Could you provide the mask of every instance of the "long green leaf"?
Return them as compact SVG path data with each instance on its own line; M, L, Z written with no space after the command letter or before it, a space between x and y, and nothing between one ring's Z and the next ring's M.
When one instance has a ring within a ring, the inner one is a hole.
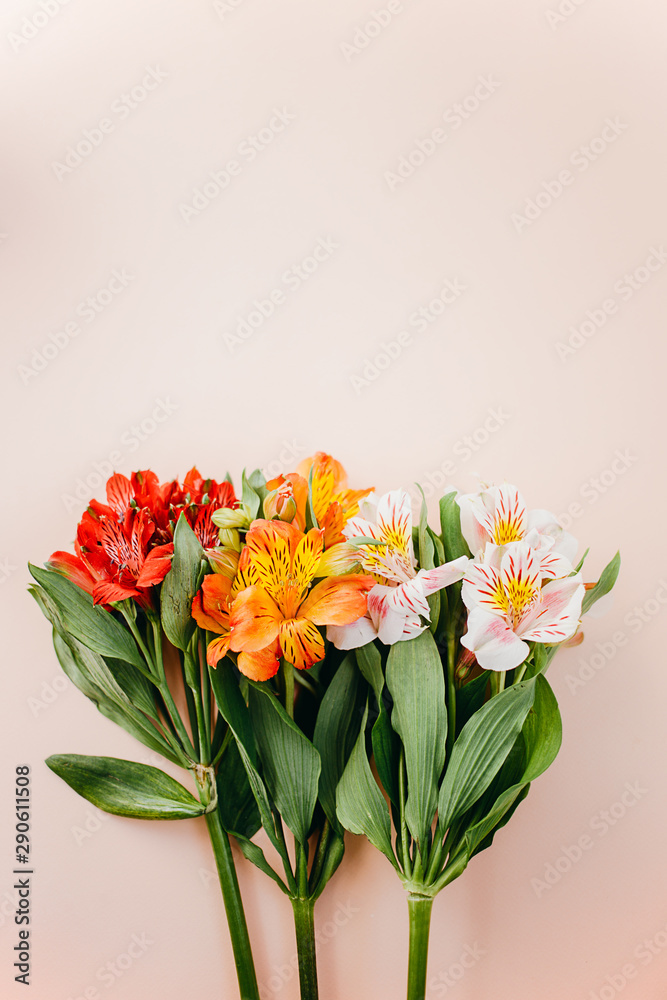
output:
M338 787L336 795L338 817L343 827L353 833L365 835L369 841L387 857L395 868L399 870L391 845L391 826L389 808L372 774L366 751L365 736L367 708L363 716L360 732Z
M321 765L320 755L312 744L288 715L270 689L252 685L249 692L249 707L253 730L261 761L264 778L269 791L285 823L305 849L317 800Z
M584 614L602 597L609 593L612 589L617 579L620 569L621 559L618 551L613 558L604 569L595 587L585 593L582 606L582 613Z
M465 838L467 852L469 857L490 844L492 834L508 820L512 812L527 793L531 782L539 776L551 765L558 753L562 739L562 724L557 702L549 683L542 674L535 677L535 694L533 704L525 720L521 735L524 749L524 759L522 773L507 787L502 789L484 817L466 831Z
M463 555L471 556L470 550L461 532L460 517L460 509L456 501L456 491L445 494L440 501L440 517L443 542L447 563Z
M319 797L326 815L334 829L340 833L342 829L336 813L336 789L345 768L356 739L357 710L357 699L359 681L352 654L348 655L340 665L329 686L319 707L313 737L313 744L319 753L322 764L319 786Z
M144 819L177 819L190 818L202 815L206 809L190 792L168 775L154 767L121 759L66 754L50 756L47 760L47 766L79 794L99 808L111 814Z
M439 827L444 831L450 826L453 820L471 806L487 789L509 753L522 728L535 696L535 678L513 686L495 696L473 715L464 727L454 745L440 790L438 799Z
M57 572L29 565L31 574L55 602L65 630L93 651L105 656L110 656L131 663L140 668L146 669L145 662L141 656L134 640L127 628L114 618L113 614L94 604L91 596Z
M172 644L184 652L187 648L194 633L196 624L191 615L192 601L199 588L204 574L205 556L202 546L182 512L174 530L174 553L171 568L165 577L160 590L161 621L165 633Z
M396 643L390 649L386 670L387 684L394 703L391 719L392 726L401 739L405 753L408 792L405 813L406 822L412 835L424 850L437 805L437 785L445 761L447 726L443 666L432 634L428 630L413 639Z

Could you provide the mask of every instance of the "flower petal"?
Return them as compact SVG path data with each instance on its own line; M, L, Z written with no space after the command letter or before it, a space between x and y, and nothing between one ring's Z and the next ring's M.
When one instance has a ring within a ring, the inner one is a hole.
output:
M254 652L265 647L277 637L282 616L280 610L269 594L259 586L254 585L239 593L233 602L230 614L230 627L231 635L230 648L235 651L249 651Z
M375 585L375 580L370 576L359 574L350 575L340 577L329 577L321 581L315 586L299 609L299 618L307 618L316 625L344 625L349 624L365 614L367 605L366 596Z
M229 634L220 637L210 642L207 648L207 663L212 667L216 667L218 662L226 655L229 649Z
M506 671L519 666L526 658L530 649L529 645L517 636L501 618L480 608L474 608L468 614L468 630L461 640L461 645L475 653L479 665L485 670Z
M65 551L56 551L50 557L46 564L48 568L52 569L66 577L77 586L92 596L93 590L93 577L85 564L79 557Z
M220 634L228 633L230 626L231 582L227 577L216 574L205 575L200 591L195 595L192 605L192 615L200 627Z
M243 651L239 653L237 663L240 672L252 680L259 681L266 680L275 675L279 668L279 660L276 654L277 644L273 643L263 649L252 652Z
M173 551L173 543L168 543L154 548L149 552L137 577L137 587L148 587L161 583L164 578L171 568Z
M347 625L328 625L326 631L327 639L338 649L353 649L367 644L377 638L377 630L368 614Z
M280 623L280 630L279 639L284 658L298 669L307 669L317 662L323 659L325 651L324 641L319 631L311 621L303 619L287 619Z
M465 555L456 559L430 570L419 570L416 579L420 581L421 588L425 596L432 594L462 579L470 561Z
M580 574L545 584L540 593L540 600L534 605L517 630L521 637L531 641L550 643L559 643L569 638L576 632L581 620L582 603L585 590Z

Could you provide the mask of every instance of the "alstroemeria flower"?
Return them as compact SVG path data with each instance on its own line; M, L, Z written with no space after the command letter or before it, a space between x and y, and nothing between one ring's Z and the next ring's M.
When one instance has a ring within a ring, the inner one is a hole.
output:
M324 531L324 543L325 549L343 540L345 524L358 512L359 501L371 493L373 489L352 490L347 487L348 477L342 465L330 455L318 451L315 455L302 461L297 468L297 474L304 478L307 484L310 479L312 505L317 523Z
M318 626L350 624L365 614L367 593L374 585L373 579L364 575L352 575L325 578L312 587L323 550L323 529L312 529L305 535L288 522L256 520L248 532L242 559L247 555L248 570L256 581L238 594L230 610L230 649L247 654L238 667L254 679L264 680L277 672L279 655L299 669L307 669L324 657L325 647ZM276 649L272 660L268 653Z
M114 474L107 483L107 505L93 500L78 525L74 556L65 552L54 552L47 563L92 595L94 603L106 605L129 598L134 598L145 607L151 604L151 588L162 581L171 566L172 544L154 545L156 528L148 508L137 506L132 482L122 475Z
M489 542L500 546L524 540L540 555L542 576L552 578L559 578L572 574L577 548L576 539L560 527L554 515L545 510L528 511L524 499L515 486L505 484L489 487L476 494L461 494L455 499L461 510L461 530L474 558L481 559Z
M192 615L200 628L217 634L218 638L209 642L207 649L207 661L210 666L216 667L219 660L225 656L229 650L231 631L230 614L234 599L239 590L245 588L247 582L242 572L233 583L228 577L217 574L207 575L204 579L200 591L195 595L192 605ZM264 674L272 669L279 651L276 643L252 654L240 652L238 656L238 666L243 673L255 679L263 679Z
M369 497L360 504L359 516L351 519L343 530L349 545L354 545L362 567L378 581L368 596L368 611L364 618L348 626L329 626L327 636L338 649L356 648L378 638L387 645L411 638L426 629L423 619L430 620L430 611L427 599L429 595L462 579L469 560L465 556L430 570L418 570L413 548L411 500L406 491L396 489L379 498ZM372 539L380 544L363 544L362 538Z
M528 657L530 641L556 645L573 636L580 624L582 603L585 590L580 574L543 583L545 576L541 563L541 556L525 540L501 545L487 545L484 563L470 563L462 588L462 597L469 611L467 632L461 639L462 645L473 652L482 669L505 671L519 666Z

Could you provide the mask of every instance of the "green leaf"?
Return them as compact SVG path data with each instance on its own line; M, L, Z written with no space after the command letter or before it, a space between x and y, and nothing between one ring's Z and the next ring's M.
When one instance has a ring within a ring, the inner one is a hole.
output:
M261 871L272 879L280 888L285 894L290 895L289 889L277 873L269 864L261 848L250 840L249 838L235 831L229 831L235 837L244 856Z
M371 686L375 695L378 712L372 731L372 746L377 770L382 786L395 806L399 805L398 771L400 756L400 742L391 725L389 714L385 702L384 690L385 684L380 651L373 642L355 650L357 663L363 676Z
M65 577L54 571L40 568L29 563L30 573L56 604L62 627L94 652L129 662L141 669L146 669L145 663L130 632L108 611L93 603L92 597Z
M557 702L549 683L542 674L535 677L535 694L533 704L522 727L523 758L520 773L514 774L509 785L502 790L496 789L497 796L483 818L470 827L465 834L466 849L469 857L491 844L491 834L507 822L517 805L527 795L530 783L547 769L557 756L562 740L562 724Z
M253 837L261 825L259 812L238 747L235 739L230 739L223 753L217 771L218 806L223 828L237 836Z
M466 724L454 745L440 790L438 800L439 828L444 831L450 826L453 820L471 806L486 790L508 755L522 728L535 696L535 678L512 686L491 699L476 712Z
M46 762L49 767L79 794L99 808L112 814L144 819L179 819L196 817L204 813L205 807L179 783L155 767L120 759L66 754L50 756Z
M489 671L484 671L478 676L468 681L456 691L456 736L458 737L463 727L473 714L481 708L484 703L489 677Z
M381 655L376 645L372 642L360 647L355 650L357 664L365 680L369 683L373 690L379 703L382 701L382 694L384 686L384 677L382 669Z
M321 765L320 755L315 748L289 716L270 689L252 684L249 693L249 708L256 743L262 764L263 775L268 789L286 825L305 849L317 800Z
M365 835L370 842L386 856L398 871L398 866L391 846L391 826L389 808L372 774L366 751L365 736L367 708L363 716L360 732L338 787L336 795L338 817L343 827L353 833Z
M422 488L417 484L422 497L418 532L419 562L420 569L429 570L435 568L435 546L429 530L427 520L428 514L425 496ZM441 596L440 590L426 597L430 612L430 632L435 633L438 627L440 614Z
M111 657L105 657L105 662L110 672L119 686L125 693L134 706L142 712L149 718L157 720L159 715L155 697L155 688L141 672L131 664Z
M242 493L241 502L247 508L251 522L258 517L260 509L260 505L266 495L266 481L260 470L254 470L248 478L244 469L242 475Z
M216 668L209 668L209 674L217 706L232 732L254 796L259 810L262 825L269 836L274 846L278 846L267 790L258 770L259 762L248 708L244 700L230 665L223 661Z
M144 714L134 706L116 681L103 658L66 633L61 633L54 627L53 639L55 651L64 673L81 692L92 701L103 715L124 729L143 744L175 763L183 764L167 742Z
M326 815L335 831L342 832L336 813L336 789L344 770L355 742L358 721L357 704L359 681L352 654L348 655L340 665L329 686L319 707L312 741L321 758L322 768L319 783L319 798Z
M619 551L616 554L603 571L596 585L592 590L586 591L585 595L583 599L582 612L584 614L602 597L609 593L612 589L617 579L619 573L621 560Z
M447 563L463 555L471 557L471 552L462 534L460 523L460 509L456 501L456 491L445 494L440 501L440 517L443 542Z
M395 643L390 649L386 669L387 685L394 701L391 720L394 729L400 737L404 747L407 776L407 797L405 816L408 827L423 853L437 805L437 786L445 761L447 726L444 677L442 663L432 634L428 630L413 639Z
M162 626L167 637L174 646L183 651L187 649L197 626L191 615L192 601L200 586L204 575L206 562L203 548L182 512L174 530L174 553L171 568L165 577L161 586L160 599Z

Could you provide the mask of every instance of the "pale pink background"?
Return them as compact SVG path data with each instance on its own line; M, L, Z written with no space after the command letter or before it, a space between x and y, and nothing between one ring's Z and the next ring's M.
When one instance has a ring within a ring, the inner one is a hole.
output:
M0 14L2 132L0 238L3 316L4 515L1 538L3 635L2 804L10 810L14 765L31 764L34 790L33 1000L73 1000L92 987L110 1000L236 996L235 976L203 821L163 824L99 817L41 763L53 751L152 759L61 678L47 625L26 593L26 563L72 543L77 517L109 460L122 472L149 465L166 479L195 463L213 477L256 465L276 471L323 447L346 463L353 486L445 483L468 489L480 480L518 482L530 505L577 513L570 528L591 551L586 576L593 579L619 546L625 563L612 608L586 626L585 646L561 653L550 674L565 721L563 752L498 839L435 903L429 969L429 998L524 1000L623 996L629 1000L664 1000L667 980L665 877L665 542L665 274L658 270L626 302L613 287L667 240L665 106L667 13L657 0L569 2L570 15L548 18L562 0L394 1L392 21L359 50L350 49L359 28L388 3L235 1L73 0L45 19L38 1L4 0ZM350 838L346 860L317 906L322 999L404 996L407 914L401 886L386 861L362 840ZM242 860L239 867L264 998L297 998L290 906L267 879ZM275 107L295 117L195 219L185 222L179 207L273 117ZM12 980L11 865L13 833L9 811L0 836L1 996L25 996ZM80 330L36 372L37 354L77 316L77 307L123 269L134 278L92 323L78 315ZM231 352L224 336L276 287L286 298L250 339ZM52 166L105 117L115 126L80 164L59 181ZM580 348L561 358L556 347L610 296L620 307ZM438 127L447 137L405 181L391 188L385 175ZM434 298L447 279L467 287L424 331L406 325L411 314ZM356 388L351 378L407 328L413 340L378 378ZM574 181L519 231L511 218L566 168ZM296 291L281 279L322 239L339 246ZM149 67L167 76L123 120L111 105L142 81ZM105 986L97 971L122 956L134 934L152 942L121 976ZM481 77L492 77L494 92L458 127L446 110L473 94ZM601 135L606 119L618 120L617 138L583 171L576 151ZM563 852L587 833L592 845L549 889L539 887L549 864L569 868ZM627 782L639 786L633 806L618 806ZM160 423L150 421L160 399L173 411ZM600 813L613 807L617 820L604 834ZM656 939L658 955L642 959L642 941ZM637 972L624 986L619 970L630 962ZM491 408L503 416L483 429ZM627 616L646 604L645 621Z

